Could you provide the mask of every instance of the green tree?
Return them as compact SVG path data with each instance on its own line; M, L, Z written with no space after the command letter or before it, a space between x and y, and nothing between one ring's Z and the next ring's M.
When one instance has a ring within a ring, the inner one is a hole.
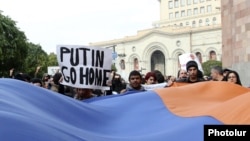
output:
M204 73L204 75L209 76L210 76L210 72L212 67L215 66L221 66L222 68L222 63L223 62L214 60L210 60L208 61L207 61L203 63L202 62L202 66Z
M48 62L48 56L46 52L44 51L40 45L32 44L34 43L29 43L28 46L28 54L24 62L25 62L24 65L25 68L24 69L25 73L29 74L31 77L36 77L42 78L43 73L47 72ZM36 76L35 75L35 74L37 67L40 67L40 69L37 74Z
M23 62L26 57L28 48L26 35L16 27L16 22L11 19L7 16L5 16L0 13L0 76L7 76L11 68L15 68L15 70L23 70Z
M50 53L48 56L48 66L58 66L59 65L57 59L57 55L54 53Z

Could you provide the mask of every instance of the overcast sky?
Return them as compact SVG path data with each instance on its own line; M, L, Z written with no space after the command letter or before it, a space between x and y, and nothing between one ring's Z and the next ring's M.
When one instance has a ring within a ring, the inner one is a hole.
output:
M160 14L160 5L158 0L0 0L0 9L3 15L8 16L13 20L17 22L17 27L19 27L21 31L24 31L29 41L35 44L40 44L47 53L56 52L56 45L60 44L75 45L87 45L91 42L96 42L117 39L127 36L136 35L137 31L149 28L152 28L152 23L159 20Z

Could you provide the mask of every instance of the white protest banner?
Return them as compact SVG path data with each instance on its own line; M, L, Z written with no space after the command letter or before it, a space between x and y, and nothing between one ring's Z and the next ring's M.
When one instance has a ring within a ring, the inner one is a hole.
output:
M48 74L53 76L56 72L60 72L60 67L58 66L49 66L47 69L48 73L47 71Z
M142 85L145 89L146 90L151 90L159 88L163 88L167 86L168 84L165 82L161 83L155 84L146 85Z
M195 60L198 65L198 69L203 72L202 66L197 56L193 53L186 53L181 55L180 54L179 59L181 67L181 69L187 70L186 69L186 64L187 62L193 60L194 62Z
M110 74L112 62L112 50L110 49L103 48L97 47L93 47L78 45L58 45L57 48L57 58L60 68L61 72L63 76L63 80L62 84L65 85L73 87L82 88L99 89L104 90L108 90L109 88L110 87L106 85L106 81L108 80Z

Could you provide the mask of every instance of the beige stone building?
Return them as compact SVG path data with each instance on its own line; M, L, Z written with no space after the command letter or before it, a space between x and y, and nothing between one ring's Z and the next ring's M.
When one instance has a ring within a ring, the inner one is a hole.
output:
M136 35L129 36L119 39L90 43L90 46L97 46L111 48L118 54L114 62L118 71L117 72L127 79L129 72L133 70L140 70L144 74L153 70L159 70L166 75L172 75L176 76L178 71L180 68L178 56L185 53L195 53L202 63L210 59L221 60L222 55L221 22L220 0L158 0L160 7L160 17L159 21L152 21L152 28L138 31Z
M230 0L223 0L221 4L222 14L222 22L223 26L222 31L223 44L222 48L223 52L223 56L222 63L223 61L223 66L235 70L239 73L241 81L244 86L250 86L250 72L249 74L250 66L250 0L240 0L236 1Z

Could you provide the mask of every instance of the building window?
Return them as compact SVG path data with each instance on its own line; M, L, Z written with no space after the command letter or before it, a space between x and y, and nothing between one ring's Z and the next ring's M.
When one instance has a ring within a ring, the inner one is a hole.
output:
M193 0L193 3L196 4L198 3L198 0Z
M120 66L121 70L125 70L125 62L122 58L122 60L120 60Z
M173 19L173 13L169 13L169 19Z
M207 17L206 21L206 25L209 25L209 19Z
M173 1L169 1L169 9L172 9L173 7Z
M216 24L216 20L217 21L215 16L214 18L213 16L213 24Z
M200 0L201 3L205 1L206 0Z
M199 26L202 26L202 20L200 18L199 22Z
M196 15L198 14L198 8L194 8L193 14Z
M139 63L138 58L134 58L134 70L137 70L138 72L139 68Z
M185 11L183 11L185 10L181 11L181 17L184 17L185 15Z
M191 5L191 0L187 0L187 5Z
M189 24L189 22L186 22L187 27Z
M180 23L180 26L183 26L183 23Z
M191 16L192 15L191 11L192 13L191 9L188 9L187 12L187 16Z
M179 12L175 12L175 18L179 18Z
M185 6L186 2L186 0L181 0L181 6Z
M178 62L178 68L182 68L181 67L179 56L183 55L181 54L183 53L179 53L177 54Z
M207 11L208 13L212 11L212 9L211 5L208 5L207 7Z
M204 7L200 7L200 12L201 14L205 13L205 8Z
M178 8L179 6L179 0L175 0L175 8Z
M196 26L196 22L194 20L192 23L192 27L195 27Z

